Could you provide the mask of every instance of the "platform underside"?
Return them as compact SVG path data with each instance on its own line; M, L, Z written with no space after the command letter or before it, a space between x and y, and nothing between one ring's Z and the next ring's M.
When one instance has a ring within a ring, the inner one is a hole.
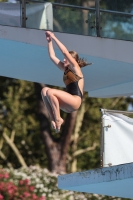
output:
M83 72L85 79L85 85L84 90L88 92L90 97L103 97L129 96L133 94L133 58L132 54L133 50L133 42L103 38L92 37L88 36L60 33L54 33L66 46L70 50L74 50L78 52L80 56L86 58L88 61L93 63L92 65L83 68ZM63 72L56 68L49 58L47 48L47 42L45 38L45 32L41 30L29 29L16 27L0 26L0 54L1 60L0 71L0 75L3 76L25 80L63 87L65 86L62 80ZM59 59L63 60L63 55L55 45L55 50L56 54Z
M74 191L91 193L103 195L119 197L128 198L133 198L133 163L127 163L129 164L124 164L110 167L102 168L81 172L71 173L73 174L60 175L58 178L58 187L61 189L66 190L70 190Z

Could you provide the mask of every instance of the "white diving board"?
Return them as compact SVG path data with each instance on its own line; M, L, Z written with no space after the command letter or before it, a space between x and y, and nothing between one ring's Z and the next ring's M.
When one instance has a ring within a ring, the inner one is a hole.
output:
M107 97L126 96L133 95L133 58L132 54L133 50L133 42L127 41L118 40L101 38L79 35L62 33L54 33L66 46L70 50L74 50L78 52L80 56L86 58L90 62L94 63L93 65L89 66L83 68L83 72L85 79L85 86L84 90L88 92L90 97ZM2 76L42 83L63 87L65 86L62 80L63 73L58 69L54 65L50 60L48 54L47 47L47 43L44 31L32 29L16 27L2 26L0 24L0 76ZM63 61L63 57L56 45L56 53L59 58Z
M58 176L58 188L64 190L69 190L81 192L91 193L103 195L119 197L128 198L133 198L133 163L127 163L129 164L124 164L110 167L100 168L92 170L90 170L82 172L77 172L75 173L62 175Z

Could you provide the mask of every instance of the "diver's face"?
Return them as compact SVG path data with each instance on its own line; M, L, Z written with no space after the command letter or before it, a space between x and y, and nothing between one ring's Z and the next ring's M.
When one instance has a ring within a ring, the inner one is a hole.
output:
M66 67L70 65L69 61L65 58L64 57L63 64L64 62L64 67Z

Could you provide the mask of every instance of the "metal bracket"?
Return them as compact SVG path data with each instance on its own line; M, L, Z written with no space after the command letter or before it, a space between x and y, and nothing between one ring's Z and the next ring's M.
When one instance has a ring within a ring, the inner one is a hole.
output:
M106 125L108 126L103 126L103 128L111 128L111 125Z
M95 0L96 12L96 27L97 37L100 37L100 31L101 27L100 26L100 5L99 0Z
M26 0L22 0L22 27L24 27L25 29L26 25L26 18L27 20L26 15Z

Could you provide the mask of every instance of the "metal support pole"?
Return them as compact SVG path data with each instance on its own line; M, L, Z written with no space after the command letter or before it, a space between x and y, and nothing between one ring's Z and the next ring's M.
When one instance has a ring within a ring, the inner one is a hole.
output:
M22 11L22 21L21 19L22 23L22 27L26 27L26 0L22 0L21 3L22 1L22 8L21 13Z
M97 37L100 37L100 5L99 0L95 0L96 14L96 27Z
M104 113L106 112L110 113L114 113L127 114L128 115L133 114L133 112L131 111L125 111L115 110L101 109L99 110Z
M104 119L103 121L104 110L102 109L100 109L101 115L101 129L100 142L100 167L103 167L104 151L104 127L103 129L104 125Z

